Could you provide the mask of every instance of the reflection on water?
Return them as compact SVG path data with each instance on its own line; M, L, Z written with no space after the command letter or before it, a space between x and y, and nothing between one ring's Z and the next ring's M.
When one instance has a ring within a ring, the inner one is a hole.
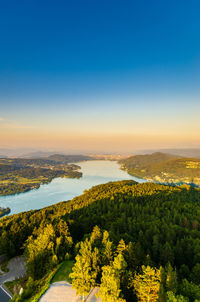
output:
M0 196L0 206L5 207L11 208L11 214L17 213L33 209L37 209L57 203L57 202L69 200L76 196L80 195L85 189L89 189L93 186L111 181L128 179L132 179L140 182L144 182L144 180L134 177L130 176L127 172L120 170L119 165L114 161L87 161L78 163L83 173L83 177L79 179L62 178L58 178L54 179L51 183L42 185L39 189L31 190L31 191L19 194L6 196Z

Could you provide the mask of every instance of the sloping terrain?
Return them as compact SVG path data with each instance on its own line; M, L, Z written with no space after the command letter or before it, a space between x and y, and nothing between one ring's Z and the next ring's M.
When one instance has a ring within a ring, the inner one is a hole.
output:
M130 174L139 177L144 178L151 181L156 181L162 183L184 183L191 184L200 185L200 159L192 158L186 158L174 155L157 152L152 154L142 155L133 156L126 159L120 161L121 168L125 170Z

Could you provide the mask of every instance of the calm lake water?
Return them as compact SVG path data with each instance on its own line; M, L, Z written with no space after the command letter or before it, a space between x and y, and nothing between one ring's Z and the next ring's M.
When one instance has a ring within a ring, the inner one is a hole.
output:
M0 196L0 207L9 207L11 210L11 214L18 213L23 211L27 211L33 209L38 209L57 203L57 202L70 200L74 197L80 195L85 189L89 189L93 186L111 181L130 179L136 180L138 182L142 182L146 181L136 177L130 176L127 172L120 170L120 167L118 163L114 161L93 161L87 161L78 163L79 166L81 166L81 172L83 173L83 177L79 179L62 178L58 178L54 179L51 183L47 184L41 185L39 189L31 190L31 191L14 195Z

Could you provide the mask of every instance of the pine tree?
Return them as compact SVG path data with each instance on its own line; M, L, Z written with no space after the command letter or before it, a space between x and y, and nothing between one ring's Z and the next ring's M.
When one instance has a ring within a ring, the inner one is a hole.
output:
M126 245L123 239L121 239L118 244L116 251L115 255L116 253L116 256L126 250Z
M109 265L113 258L113 252L112 243L109 239L109 233L106 231L103 232L102 246L103 244L102 253L102 259L103 265Z
M167 267L166 276L166 287L167 291L173 291L171 292L176 293L177 287L177 278L176 271L174 271L170 263L169 263Z
M96 273L92 269L91 264L89 261L85 261L80 255L77 255L76 258L76 262L72 270L73 270L73 273L70 274L70 278L72 278L72 287L76 289L76 291L79 295L83 296L83 302L84 300L84 296L88 294L90 292L91 288L93 288L95 284Z
M100 239L102 235L101 236L101 231L99 227L97 226L96 225L93 229L93 230L90 237L90 242L93 244L95 241Z
M120 284L122 274L126 267L126 263L121 253L117 257L115 257L113 263L110 265L104 266L102 269L102 275L100 287L98 295L102 300L102 302L125 302L125 300L121 297L121 293Z
M142 266L142 274L136 274L134 279L133 282L134 288L136 292L137 298L138 296L139 301L144 302L152 302L157 301L160 288L161 277L160 270L149 267L151 266L144 267L146 266Z
M78 294L83 296L83 300L85 295L89 294L90 290L95 286L97 276L99 272L99 264L100 260L99 251L96 247L93 250L92 247L91 242L87 239L83 242L81 242L81 245L79 253L76 257L76 262L73 268L72 267L73 272L69 275L72 280L72 287L75 288Z
M169 291L168 293L167 291L167 302L189 302L189 299L186 297L181 296L183 295L175 296L175 294L173 292ZM197 302L196 299L195 301Z

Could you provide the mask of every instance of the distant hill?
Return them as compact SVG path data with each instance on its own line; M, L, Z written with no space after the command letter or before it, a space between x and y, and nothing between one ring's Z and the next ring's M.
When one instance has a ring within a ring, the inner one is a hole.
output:
M91 160L92 158L90 156L80 155L66 155L58 154L54 154L47 157L49 158L47 159L52 160L58 162L63 162L67 163L83 161L87 160Z
M169 148L165 149L147 149L137 150L137 152L132 152L132 155L138 155L147 154L151 155L150 154L159 152L160 153L164 153L185 157L200 158L200 148Z
M200 148L196 148L192 149L188 148L183 148L185 149L163 149L162 151L160 150L161 152L170 154L177 155L185 157L189 157L200 158Z
M176 155L169 154L158 152L152 154L140 155L132 156L126 159L119 161L121 168L125 170L130 174L139 177L144 178L151 181L157 181L161 183L192 183L200 186L200 159L183 157Z
M51 155L55 154L55 152L51 152L39 151L35 151L33 152L27 153L20 156L22 158L33 158L31 159L40 158L45 158L50 156Z
M180 156L169 154L158 152L154 152L156 153L141 155L137 155L129 157L128 158L121 161L131 166L132 167L138 166L142 167L146 167L146 165L153 164L177 158L181 158Z
M30 153L34 153L35 151L35 150L28 148L0 148L0 150L1 158L10 157L26 157L24 156Z

